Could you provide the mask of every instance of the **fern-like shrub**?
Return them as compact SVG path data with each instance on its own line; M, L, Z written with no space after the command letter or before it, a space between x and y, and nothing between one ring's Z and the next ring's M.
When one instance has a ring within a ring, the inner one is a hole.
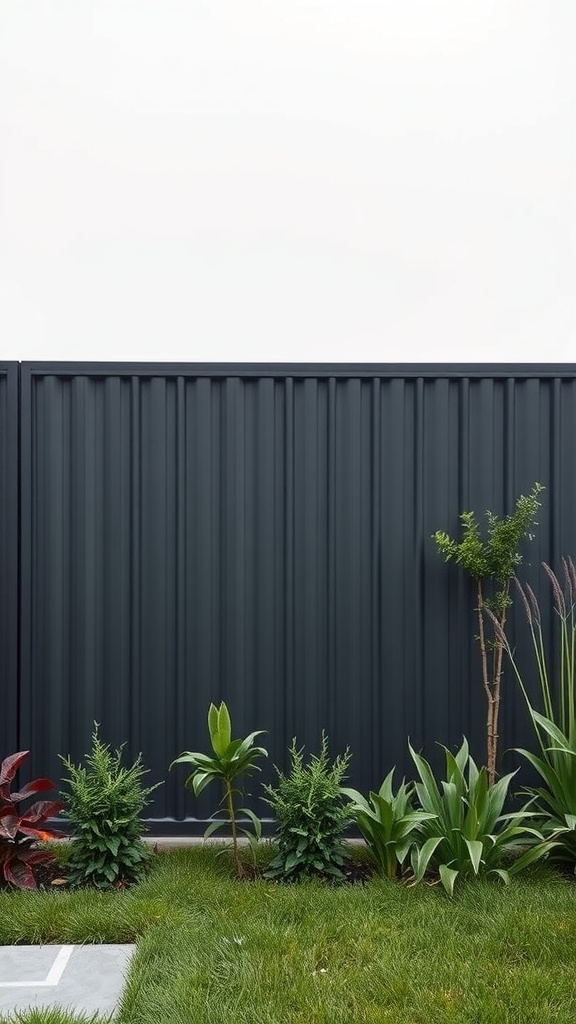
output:
M100 740L96 724L92 736L92 751L85 756L85 765L76 765L68 758L61 758L68 775L62 780L68 789L62 793L65 814L71 823L74 840L71 845L67 869L71 886L91 885L101 888L118 887L140 881L151 853L141 838L146 829L140 813L149 802L149 796L157 786L144 787L141 780L147 772L143 765L141 755L129 766L122 765L124 745L114 751Z
M265 877L294 879L322 874L343 879L342 868L347 858L347 852L342 843L342 836L351 819L350 808L345 804L341 789L349 764L351 755L347 750L330 764L327 737L323 732L320 754L311 756L309 763L304 763L303 748L298 749L294 738L290 750L291 769L286 775L277 768L278 784L264 786L267 796L266 801L273 809L276 820L276 841L278 852L265 873Z

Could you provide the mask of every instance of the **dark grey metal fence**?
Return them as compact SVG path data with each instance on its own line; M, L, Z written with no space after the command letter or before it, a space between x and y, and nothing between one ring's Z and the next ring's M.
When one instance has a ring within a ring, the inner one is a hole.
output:
M526 551L524 573L538 586L538 562L576 552L576 367L21 364L18 457L17 368L9 367L0 379L3 585L0 627L6 667L2 730L4 749L31 748L33 769L59 776L58 752L80 757L88 748L93 719L102 723L103 738L143 753L154 780L167 778L151 811L159 830L182 830L185 819L204 818L215 808L210 795L197 803L183 791L183 768L168 774L168 764L184 749L205 749L209 700L229 702L236 734L264 728L273 761L282 765L292 736L315 751L323 728L328 731L334 754L349 745L353 752L351 782L364 790L378 785L392 765L409 772L406 737L433 757L435 741L453 744L466 732L478 757L483 755L484 705L474 640L473 597L461 573L441 561L430 535L439 527L455 532L462 509L511 511L516 497L538 481L547 486L536 540ZM526 714L508 672L502 722L502 749L526 739ZM19 456L20 630L18 688L16 684L16 465Z
M2 668L2 681L0 687L0 753L13 750L18 734L18 614L19 592L18 565L18 507L19 485L18 474L19 428L18 408L19 396L19 368L17 363L2 363L0 367L0 664Z

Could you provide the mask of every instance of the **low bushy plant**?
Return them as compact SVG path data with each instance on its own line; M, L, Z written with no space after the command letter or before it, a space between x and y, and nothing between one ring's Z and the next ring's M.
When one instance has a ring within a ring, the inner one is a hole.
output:
M338 879L344 877L342 870L348 855L342 841L342 836L351 819L350 807L343 800L342 783L345 779L351 756L348 750L330 763L327 737L323 732L319 756L314 755L305 763L302 748L298 750L295 738L289 750L291 765L289 773L285 774L277 768L278 784L265 786L267 803L272 807L276 820L276 840L278 851L265 873L266 877L300 878L316 875L328 875Z
M349 809L355 822L360 830L381 874L391 880L402 874L411 849L418 841L424 822L436 816L432 813L415 809L413 801L413 786L403 781L395 794L393 788L394 769L392 769L384 780L378 792L371 791L367 801L357 790L345 788L341 791L352 801Z
M469 754L467 742L465 738L456 756L445 747L446 777L439 788L429 763L410 746L410 751L421 780L414 785L421 807L432 816L422 824L421 845L412 849L411 858L415 882L421 881L428 869L436 870L445 889L452 896L456 878L494 874L507 883L512 875L544 856L552 848L537 829L528 824L535 815L526 809L504 815L503 810L513 773L506 775L493 785L489 785L486 768L479 769ZM528 847L518 856L511 857L512 852L517 853L519 847Z
M32 869L34 865L52 860L55 854L35 847L36 841L46 841L62 837L62 832L44 827L47 820L59 813L62 807L61 802L40 800L22 810L19 804L33 796L54 789L56 785L50 779L40 778L30 782L17 792L12 792L11 785L20 767L29 755L29 751L21 751L7 757L0 763L0 884L7 883L22 889L36 889L36 880Z
M262 730L250 733L245 739L232 740L231 721L227 706L223 700L218 708L211 702L208 714L208 728L214 756L196 752L185 751L169 766L182 763L190 764L194 769L185 782L185 786L192 789L197 797L211 781L219 781L223 788L223 796L220 807L227 817L219 817L211 821L204 834L204 840L228 825L232 835L232 849L236 870L239 877L244 876L244 869L241 862L238 844L238 833L242 833L248 840L256 863L256 847L261 837L261 821L250 808L235 808L235 796L239 792L235 784L238 779L252 774L260 769L255 760L268 755L263 747L254 745L256 736L263 734ZM238 824L238 815L243 815L252 823L252 830Z
M141 754L131 765L123 765L124 744L114 751L102 742L96 724L92 736L92 750L85 757L85 764L74 764L69 757L61 758L68 776L62 780L68 788L63 794L65 813L72 826L74 840L71 845L67 868L71 885L91 885L101 888L117 887L140 881L151 853L142 839L146 827L140 816L151 794L159 786L143 787L142 779L148 770L143 766Z

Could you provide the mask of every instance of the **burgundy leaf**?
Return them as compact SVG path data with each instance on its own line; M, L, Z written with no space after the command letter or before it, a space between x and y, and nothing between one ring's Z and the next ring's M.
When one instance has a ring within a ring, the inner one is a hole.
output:
M22 860L29 864L35 864L53 860L55 855L51 852L27 848L20 854L18 859Z
M38 801L31 806L22 816L22 823L28 825L34 825L43 821L52 816L56 815L63 808L63 803L59 801Z
M9 756L4 759L0 766L0 786L3 786L7 783L11 782L19 768L28 755L30 751L22 751Z
M16 815L8 808L9 813L3 813L0 810L0 838L9 839L14 839L19 829L21 820L19 816Z
M55 785L52 780L45 778L41 778L28 783L19 791L10 795L10 799L14 802L18 802L37 793L55 789Z
M45 830L39 829L33 826L26 825L21 821L18 830L19 834L41 841L50 841L50 840L64 837L65 833L55 829Z
M4 863L4 876L5 880L20 889L34 889L37 887L33 873L28 863L21 859Z

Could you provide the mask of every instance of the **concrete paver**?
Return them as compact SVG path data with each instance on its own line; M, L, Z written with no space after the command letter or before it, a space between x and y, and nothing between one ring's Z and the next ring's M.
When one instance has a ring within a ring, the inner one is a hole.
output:
M13 946L0 947L0 1012L5 1014L11 1011L44 1006L56 1006L87 1014L97 1012L109 1016L116 1010L122 994L129 962L135 948L132 944L75 945Z

